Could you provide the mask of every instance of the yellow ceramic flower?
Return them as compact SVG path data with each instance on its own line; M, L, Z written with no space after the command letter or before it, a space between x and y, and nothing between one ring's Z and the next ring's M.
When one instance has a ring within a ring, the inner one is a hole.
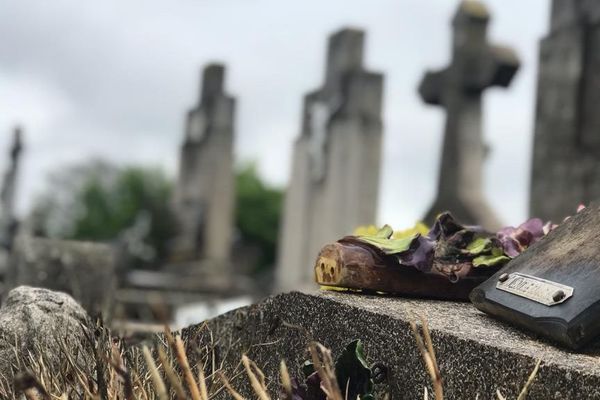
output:
M353 233L354 236L369 236L374 235L380 230L374 225L363 225L365 226L360 226L355 229Z
M418 222L412 227L407 229L394 232L392 236L393 239L400 239L408 237L413 236L418 233L422 235L426 235L429 230L428 226L422 222ZM377 234L381 229L374 225L366 225L357 227L354 231L352 235L359 236L373 236Z
M422 222L418 222L411 228L394 232L392 238L396 239L400 239L408 237L413 236L418 233L422 235L426 235L429 231L429 227L425 224Z

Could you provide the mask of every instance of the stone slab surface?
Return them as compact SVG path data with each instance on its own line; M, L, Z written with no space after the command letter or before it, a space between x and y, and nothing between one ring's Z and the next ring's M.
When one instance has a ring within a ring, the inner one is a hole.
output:
M600 346L594 344L583 353L573 353L544 342L492 319L474 308L471 304L329 292L306 294L294 292L268 298L261 303L227 313L208 322L207 326L196 326L185 329L182 333L194 350L208 345L225 365L237 365L242 353L247 353L264 370L273 394L277 394L279 361L285 359L292 375L301 377L299 366L307 358L306 345L313 338L330 348L337 355L350 340L359 338L363 341L369 362L380 362L388 367L387 381L375 386L379 393L388 392L392 399L409 399L422 398L424 386L430 386L429 378L415 344L409 324L414 315L423 315L429 322L447 399L492 399L498 389L508 398L515 398L532 370L537 359L542 358L542 365L527 399L600 399ZM233 380L233 385L242 392L248 394L247 378L241 375Z

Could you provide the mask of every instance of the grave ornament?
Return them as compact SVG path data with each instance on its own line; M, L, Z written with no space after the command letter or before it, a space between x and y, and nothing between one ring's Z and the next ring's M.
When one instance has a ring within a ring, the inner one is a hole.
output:
M476 286L484 281L511 258L505 254L502 241L495 234L488 232L477 226L464 226L454 219L450 213L446 212L439 215L431 229L425 234L418 232L394 233L391 227L385 226L374 234L366 235L347 236L323 248L317 258L315 266L315 275L317 283L324 286L436 298L466 300L470 291Z
M477 308L494 316L517 326L527 329L574 349L582 347L600 334L600 292L597 285L600 280L600 251L598 245L600 241L600 203L594 203L570 218L502 268L472 292L470 298Z
M361 227L355 231L355 235L344 237L336 242L323 247L317 258L314 268L316 282L326 288L330 287L444 299L467 300L472 289L486 280L512 259L518 256L558 226L533 217L517 227L505 227L495 233L489 232L479 226L461 224L448 211L439 214L431 229L421 223L408 230L395 232L387 225L378 230L373 227Z

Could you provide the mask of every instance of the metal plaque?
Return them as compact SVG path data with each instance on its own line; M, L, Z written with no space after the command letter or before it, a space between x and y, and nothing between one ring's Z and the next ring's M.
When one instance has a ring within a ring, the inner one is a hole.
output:
M572 287L558 283L552 281L521 273L515 272L516 273L505 274L501 275L495 288L538 302L547 306L552 306L562 303L573 296L574 289Z

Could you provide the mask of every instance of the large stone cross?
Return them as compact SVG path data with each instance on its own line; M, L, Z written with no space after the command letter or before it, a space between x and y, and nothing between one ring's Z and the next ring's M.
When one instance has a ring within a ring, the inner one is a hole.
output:
M486 38L489 14L484 5L477 1L469 0L461 3L453 20L452 63L443 70L426 73L419 88L419 93L426 103L444 107L447 111L437 198L425 218L430 223L437 214L448 209L460 220L465 223L480 224L490 229L498 227L499 223L484 198L482 188L482 169L486 151L482 136L482 125L481 94L487 88L493 86L508 87L519 66L519 61L515 53L509 48L490 45Z

